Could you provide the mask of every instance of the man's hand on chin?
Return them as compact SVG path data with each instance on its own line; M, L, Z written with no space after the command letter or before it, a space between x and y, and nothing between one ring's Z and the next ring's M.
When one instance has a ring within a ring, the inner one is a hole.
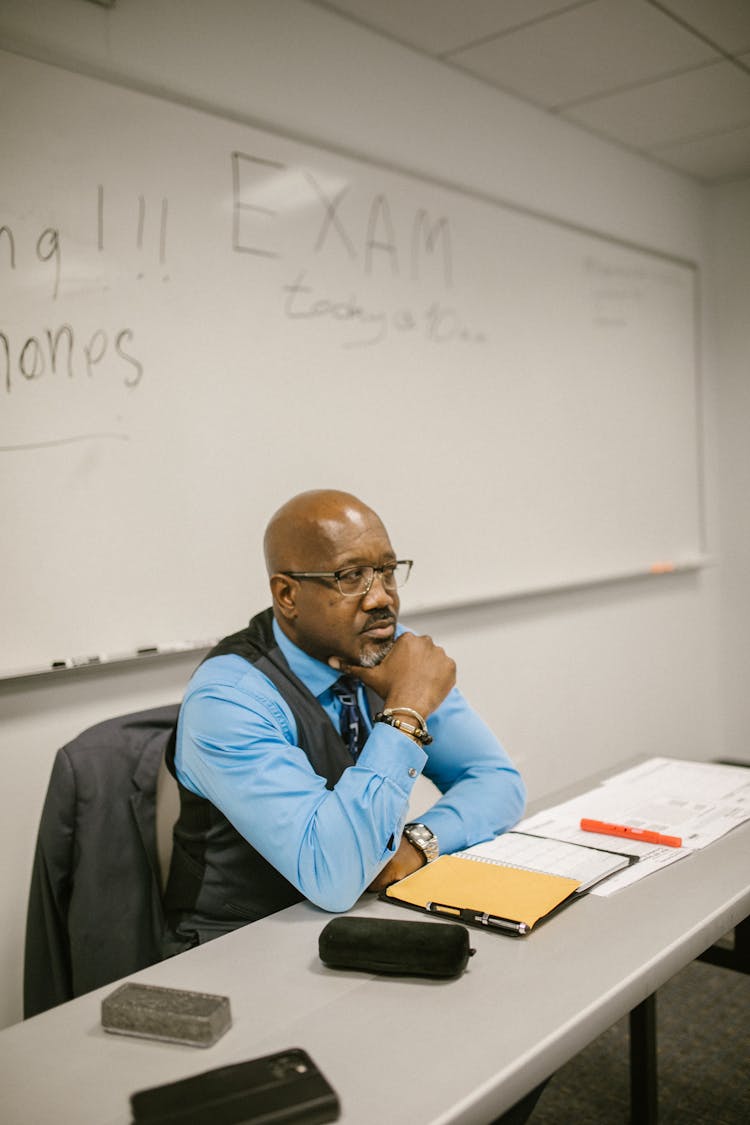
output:
M456 682L456 666L440 646L435 645L430 637L404 633L396 641L382 662L375 667L369 668L348 664L341 658L331 657L328 662L334 668L354 674L383 699L386 707L411 707L425 718L435 711Z

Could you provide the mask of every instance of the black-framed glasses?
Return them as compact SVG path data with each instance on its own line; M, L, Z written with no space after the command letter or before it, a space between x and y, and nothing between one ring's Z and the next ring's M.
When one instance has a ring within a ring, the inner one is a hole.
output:
M298 579L327 580L335 582L340 593L346 597L363 597L371 590L376 574L379 574L384 588L389 591L404 585L407 581L413 565L413 560L398 560L378 567L366 565L348 567L332 572L283 572L286 576Z

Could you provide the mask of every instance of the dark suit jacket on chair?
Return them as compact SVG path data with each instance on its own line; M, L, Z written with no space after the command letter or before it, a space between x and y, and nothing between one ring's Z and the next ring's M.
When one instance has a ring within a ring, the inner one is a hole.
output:
M26 1018L161 960L163 919L156 839L156 785L165 747L177 717L177 704L110 719L87 730L57 752L41 818L32 876L27 919L24 983L24 1014Z

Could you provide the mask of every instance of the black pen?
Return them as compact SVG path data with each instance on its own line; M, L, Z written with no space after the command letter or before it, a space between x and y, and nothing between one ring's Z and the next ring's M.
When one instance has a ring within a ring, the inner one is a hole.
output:
M519 922L470 909L457 907L430 901L426 903L426 910L432 913L452 916L464 922L477 924L520 935L525 935L529 930L529 926L524 922Z

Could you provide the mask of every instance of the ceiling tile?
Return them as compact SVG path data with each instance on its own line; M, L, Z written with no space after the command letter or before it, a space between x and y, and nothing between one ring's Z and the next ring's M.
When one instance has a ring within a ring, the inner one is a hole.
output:
M561 117L692 176L708 181L747 175L750 116L750 0L306 0L312 5L352 20L479 77Z
M659 0L658 7L669 11L686 22L697 31L730 53L735 54L750 49L750 0Z
M728 61L705 66L633 89L609 95L566 110L562 116L636 148L650 148L750 124L750 74Z
M678 170L709 182L750 176L750 124L744 128L716 134L654 149L653 155Z
M529 22L569 6L572 0L332 0L321 5L358 19L368 26L432 54L441 54Z
M551 108L634 84L719 57L713 49L651 5L617 0L595 0L451 56L452 60L473 73L532 102Z

